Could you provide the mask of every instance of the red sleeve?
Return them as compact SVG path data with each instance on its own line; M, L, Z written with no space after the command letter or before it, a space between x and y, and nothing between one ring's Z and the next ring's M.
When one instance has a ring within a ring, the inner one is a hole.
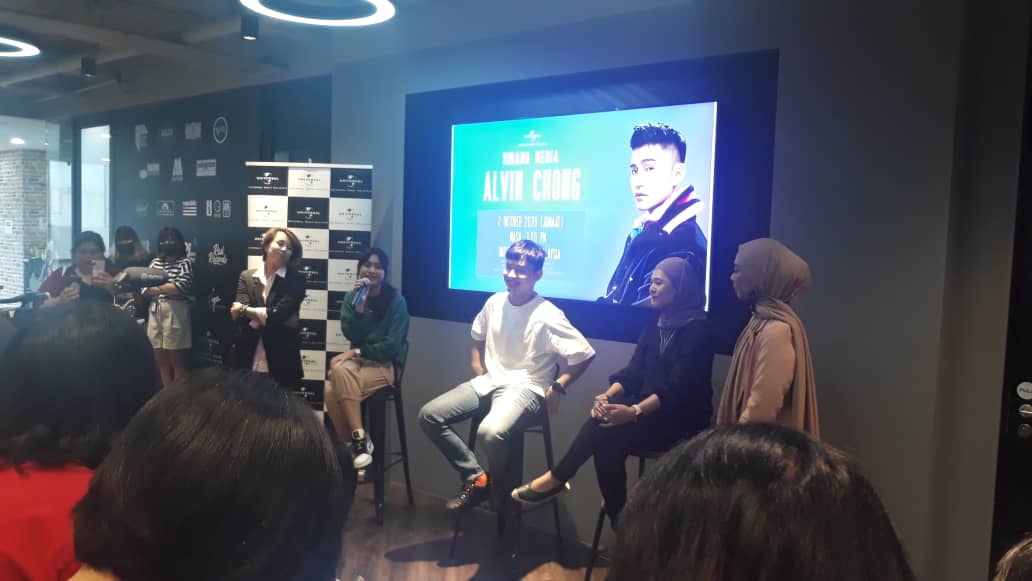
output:
M38 292L42 293L47 292L53 297L58 295L63 289L62 279L65 269L59 268L52 273L38 288Z

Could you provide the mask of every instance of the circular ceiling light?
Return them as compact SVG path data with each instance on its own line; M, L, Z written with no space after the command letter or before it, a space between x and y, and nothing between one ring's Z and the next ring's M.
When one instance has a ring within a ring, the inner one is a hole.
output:
M35 56L40 54L40 49L32 44L5 37L0 37L0 57L10 58L13 57L28 57Z
M23 145L27 142L22 138L15 136L10 139L9 143L13 145Z
M370 26L387 21L395 15L396 9L391 0L362 0L373 8L372 14L356 14L357 10L339 7L340 2L327 2L319 0L240 0L241 5L261 15L276 19L302 24L321 26L344 27Z

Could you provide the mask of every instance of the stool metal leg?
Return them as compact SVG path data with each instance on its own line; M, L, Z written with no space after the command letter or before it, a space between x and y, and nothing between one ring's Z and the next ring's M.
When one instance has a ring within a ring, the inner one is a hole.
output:
M550 421L547 416L543 421L542 429L547 467L550 471L554 466L554 457L551 438ZM564 559L563 546L560 524L560 518L558 498L553 498L551 501L555 527L555 533L557 540L558 561L562 563Z
M374 497L376 512L376 520L379 525L384 525L385 473L386 411L386 395L382 393L375 393L368 401L368 410L371 434L374 447L373 456L373 461L370 467L374 478Z
M597 556L601 536L606 516L605 506L602 502L594 532L590 555L585 574L585 581L590 581L593 569Z
M409 505L414 505L414 497L409 465L406 430L404 418L403 403L401 391L400 387L395 387L393 395L395 406L396 418L400 443L402 464L404 473Z

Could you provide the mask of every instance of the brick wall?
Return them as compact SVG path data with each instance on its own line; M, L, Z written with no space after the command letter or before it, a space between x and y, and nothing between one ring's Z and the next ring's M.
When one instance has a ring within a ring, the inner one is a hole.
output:
M49 232L48 183L48 164L45 150L13 150L0 152L0 283L4 288L0 292L0 296L13 296L21 293L24 285L24 258L38 254L45 247Z

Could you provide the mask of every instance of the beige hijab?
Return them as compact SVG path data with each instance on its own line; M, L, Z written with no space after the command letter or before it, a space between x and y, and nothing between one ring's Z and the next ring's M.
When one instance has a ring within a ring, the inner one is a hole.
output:
M772 239L756 239L740 246L737 260L740 283L752 289L749 295L754 304L753 315L737 341L716 419L718 425L736 424L749 399L757 358L756 336L769 320L780 321L790 326L795 355L794 376L779 416L789 426L819 438L819 425L813 366L807 336L803 324L789 303L808 289L811 282L811 272L807 263L781 243Z

